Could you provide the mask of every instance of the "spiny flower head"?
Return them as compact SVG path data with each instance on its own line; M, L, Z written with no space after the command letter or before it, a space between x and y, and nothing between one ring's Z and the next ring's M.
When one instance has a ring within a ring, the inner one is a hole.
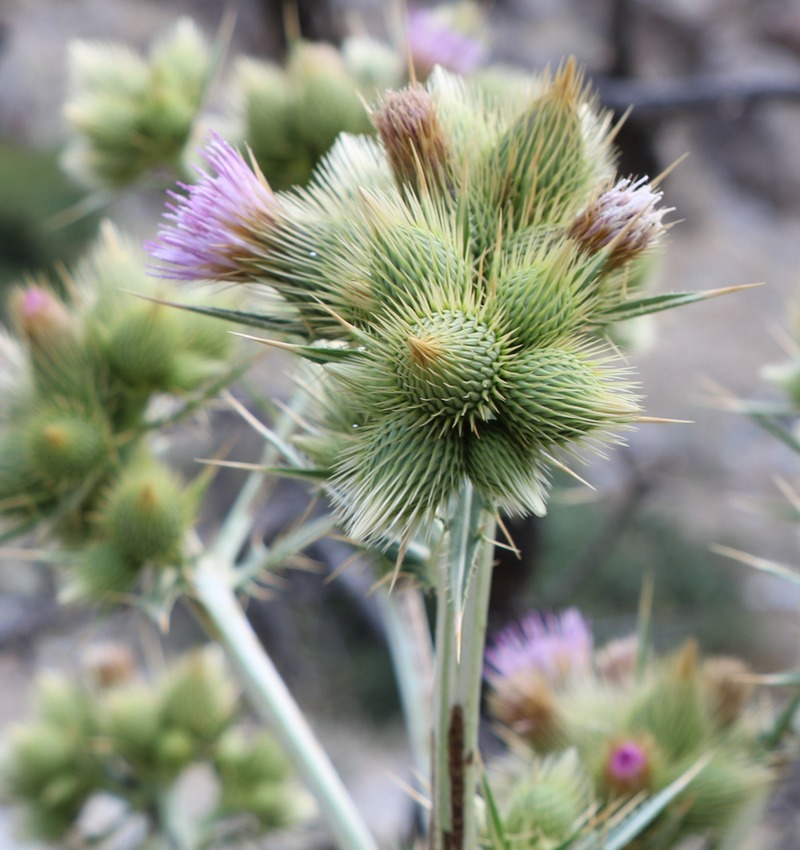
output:
M192 280L202 277L237 281L248 280L254 273L253 266L263 252L265 240L276 219L277 203L269 186L257 166L251 169L241 155L219 136L213 133L202 155L215 174L210 174L198 168L199 181L193 184L179 184L187 194L170 193L174 200L164 218L171 223L163 225L155 242L148 243L147 248L152 256L166 265L161 274L166 277Z
M598 109L573 62L551 75L490 93L438 69L423 88L416 86L386 95L371 113L380 139L341 135L306 188L272 196L257 176L217 138L206 156L224 175L206 178L168 213L168 223L150 251L174 277L258 282L271 300L282 299L281 321L315 347L305 352L322 367L311 381L314 401L303 446L328 477L328 487L352 537L370 541L407 536L440 513L443 505L469 480L487 504L513 513L545 511L548 472L558 453L609 441L611 433L639 417L638 400L618 352L603 339L603 330L636 288L625 273L631 254L608 263L613 243L578 239L578 223L613 179L608 116ZM274 312L262 321L278 327Z

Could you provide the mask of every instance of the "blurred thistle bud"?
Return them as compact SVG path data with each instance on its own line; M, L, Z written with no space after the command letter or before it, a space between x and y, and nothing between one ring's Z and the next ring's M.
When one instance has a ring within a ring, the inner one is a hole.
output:
M521 671L502 678L493 679L487 699L487 705L492 716L515 734L527 741L538 752L549 752L564 744L561 711L558 701L558 696L551 683L543 676L534 672Z
M635 678L640 650L640 643L638 635L633 634L626 637L613 640L603 646L595 653L594 662L596 671L599 677L614 686L623 687L632 683Z
M487 48L480 35L484 22L484 13L475 2L460 2L441 5L435 9L413 8L409 10L406 28L406 49L414 78L425 80L437 65L461 75L467 75L473 72L487 59Z
M700 675L710 703L713 716L720 727L725 728L736 722L742 715L755 690L753 682L748 680L750 670L746 663L737 658L720 656L706 659L702 665Z
M632 728L650 735L659 751L669 760L679 760L699 751L705 745L710 743L715 731L709 707L698 676L698 649L695 641L689 641L672 657L661 660L647 686L635 699L631 709Z
M222 656L210 646L204 650L191 653L172 668L162 687L162 719L166 726L183 730L203 744L211 744L219 738L234 719L237 709L237 692L225 669Z
M370 99L390 88L396 87L403 77L403 62L398 53L386 44L366 36L351 36L342 41L341 56L348 71L362 95Z
M558 693L566 684L590 675L591 667L592 637L590 630L578 611L573 608L560 614L542 615L534 611L497 634L486 651L484 676L490 687L489 706L495 717L527 740L539 750L549 750L559 742L562 732Z
M293 97L292 125L298 141L309 151L312 162L316 162L331 146L340 133L355 133L366 132L369 128L368 118L354 81L346 69L341 54L332 45L299 40L292 47L286 68Z
M277 64L240 56L234 64L234 86L239 95L241 119L244 137L260 170L275 189L287 189L294 184L305 183L310 176L313 164L310 154L300 145L293 128L293 96L286 71Z
M569 234L588 253L608 252L607 267L611 269L621 266L637 257L660 240L665 230L662 220L665 213L671 211L658 206L662 198L662 192L653 190L645 177L633 182L629 179L622 179L612 188L601 195L581 212L570 228Z
M573 749L537 762L515 778L508 789L503 816L504 833L508 836L511 845L542 847L557 846L574 835L581 819L592 802L591 784ZM529 843L533 836L543 836L543 842Z
M604 786L614 794L632 795L650 788L653 775L652 752L652 743L640 738L622 738L611 743L608 747L603 774Z
M430 95L422 86L414 85L402 90L387 92L378 109L372 112L371 118L385 147L391 167L399 186L409 185L417 191L446 191L450 183L450 171L452 167L452 157L447 139L437 116L435 104Z
M178 330L180 321L174 308L155 303L133 302L127 310L119 312L112 320L108 329L107 358L116 376L129 386L152 391L170 389L171 376L180 350L180 341Z
M64 107L65 118L72 133L63 158L65 168L80 181L92 187L124 187L152 169L162 167L177 169L195 117L200 107L209 76L210 52L205 39L191 20L181 19L172 30L156 42L147 61L122 45L72 42L69 53L70 96Z
M172 194L176 202L167 205L170 211L163 216L166 221L159 232L156 241L147 243L146 248L153 258L163 264L158 269L158 274L169 278L191 280L205 279L238 282L246 282L259 275L259 265L272 246L278 215L278 202L256 164L251 170L241 155L216 134L212 134L203 156L216 175L197 170L201 178L193 185L181 184L187 195Z
M39 285L32 285L13 291L9 301L9 313L13 323L33 349L53 348L58 346L66 336L71 336L74 331L74 323L64 303L51 291Z
M112 449L108 424L98 411L86 412L77 407L53 404L42 407L27 423L27 445L31 466L42 480L58 485L70 485L82 480L104 466L111 459Z
M90 681L100 689L105 689L118 686L131 680L136 670L136 662L132 652L128 647L120 643L96 643L87 648L82 655L82 667Z
M151 561L159 565L174 565L181 561L182 542L192 516L191 497L175 474L161 465L146 461L141 464L131 464L109 488L99 514L99 526L104 529L110 543L132 564L142 564Z
M141 573L142 561L130 557L111 542L104 540L92 542L82 548L76 557L73 581L69 595L75 598L99 602L117 602L134 587Z

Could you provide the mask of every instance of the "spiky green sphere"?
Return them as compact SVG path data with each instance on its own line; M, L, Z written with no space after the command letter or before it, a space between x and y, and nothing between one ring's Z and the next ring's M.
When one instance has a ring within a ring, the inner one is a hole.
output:
M176 476L166 469L155 464L146 463L142 469L136 466L125 472L109 491L101 516L101 523L111 544L130 562L139 564L149 561L164 564L180 558L181 542L190 518L188 498Z
M67 409L63 410L56 407L45 409L29 424L28 437L28 449L31 462L41 478L59 483L68 483L85 478L104 464L109 459L110 447L108 427L97 414L89 415Z
M154 390L168 389L175 359L179 352L179 321L172 311L161 305L136 305L117 316L109 332L107 356L113 370L123 381L131 386Z

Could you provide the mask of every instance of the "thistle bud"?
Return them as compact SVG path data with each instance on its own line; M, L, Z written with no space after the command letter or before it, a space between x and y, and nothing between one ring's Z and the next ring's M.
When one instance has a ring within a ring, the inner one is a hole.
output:
M623 738L609 745L603 773L604 785L614 794L631 795L650 788L653 777L653 768L651 751L652 745L641 739L631 738Z
M706 660L701 667L701 679L709 699L712 713L717 723L723 728L731 725L741 716L754 691L754 684L746 679L750 668L742 661L731 657L714 657Z
M71 44L70 55L71 97L64 107L64 115L73 134L64 155L64 166L82 182L93 187L124 187L154 167L176 167L202 99L207 78L210 56L206 41L191 21L182 18L171 32L157 42L148 62L121 45L78 42Z
M78 597L101 602L113 601L130 591L137 581L141 571L142 563L130 557L111 542L102 541L88 545L80 552L74 571L74 592Z
M130 309L118 315L110 328L107 350L108 359L113 370L122 381L130 386L148 390L165 390L170 388L170 378L179 351L178 320L173 309L158 304L136 304Z
M153 689L139 682L131 683L107 692L101 707L100 718L100 727L110 753L118 755L128 763L128 769L134 774L151 766L153 761L154 742L157 741L163 727L160 702L158 695Z
M102 643L92 645L82 654L82 665L90 681L102 690L117 686L127 682L133 678L136 668L136 662L130 649L125 645L118 643Z
M131 563L140 564L151 560L158 564L165 564L179 560L181 556L181 544L190 519L190 509L188 497L175 476L165 468L152 464L145 464L144 468L134 467L126 471L109 491L101 512L100 522L114 548Z
M16 291L10 297L9 310L13 322L28 342L32 349L52 349L73 333L74 323L63 302L51 292L43 287L33 285Z
M620 180L614 187L601 195L582 211L570 228L569 234L587 253L594 254L605 251L609 254L606 263L608 270L621 266L635 258L659 241L665 230L662 219L667 210L657 206L662 198L662 192L653 190L644 177L634 182L629 179Z
M197 740L208 744L213 743L222 733L232 720L236 709L236 694L232 684L226 676L219 657L208 652L196 652L184 659L182 663L171 670L162 694L162 716L165 724L184 731Z
M595 655L595 668L599 676L604 680L615 686L623 687L633 682L637 669L640 647L638 635L633 634L624 638L612 640L601 648Z
M684 804L687 809L682 820L685 832L702 832L716 836L721 836L742 823L743 817L756 818L766 799L767 794L774 779L771 771L744 753L716 750L710 761L676 801L677 806Z
M450 146L438 117L435 104L429 93L421 86L415 85L402 90L388 92L378 110L372 113L371 118L383 143L398 186L410 185L415 191L446 191L451 181L452 156Z
M369 127L367 115L354 84L345 67L341 56L335 48L328 44L299 41L295 44L288 61L287 72L294 95L293 126L296 133L315 161L327 151L341 132L357 133L366 131Z
M588 778L583 771L574 751L568 751L559 756L535 765L528 775L520 776L510 791L510 798L504 818L504 831L513 841L517 836L526 846L531 836L542 835L546 840L545 846L556 845L573 835L576 827L591 801L591 792Z
M59 484L70 484L83 479L101 467L108 460L110 452L110 438L107 424L97 414L87 415L75 410L54 408L42 410L28 425L28 452L33 466L41 479Z
M564 744L560 710L556 693L545 677L533 672L521 671L502 678L493 679L487 701L489 710L494 718L526 741L539 752L549 752Z
M343 41L341 51L343 61L359 91L365 96L371 98L377 94L397 85L402 76L402 62L396 51L384 43L368 37L352 36Z
M292 92L286 72L278 65L248 58L239 58L234 67L235 85L241 96L241 109L244 134L255 160L275 190L287 189L296 183L305 183L310 176L313 164L309 155L297 142L292 126L293 116Z

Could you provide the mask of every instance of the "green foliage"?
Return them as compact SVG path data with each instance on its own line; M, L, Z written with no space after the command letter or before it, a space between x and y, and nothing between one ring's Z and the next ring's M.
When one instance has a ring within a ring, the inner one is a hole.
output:
M196 824L201 834L207 829L209 841L230 818L234 824L245 814L260 833L292 823L300 810L284 756L273 738L265 733L251 735L235 725L239 711L235 690L217 656L208 651L191 654L172 666L155 685L126 677L105 687L85 681L45 677L39 682L38 704L33 719L10 730L3 772L5 797L25 808L27 830L36 838L56 841L74 826L88 800L99 793L109 794L126 803L125 819L138 814L146 819L148 831L168 829L169 824L161 821L170 789L191 763L206 762L220 785L220 803L206 822Z

